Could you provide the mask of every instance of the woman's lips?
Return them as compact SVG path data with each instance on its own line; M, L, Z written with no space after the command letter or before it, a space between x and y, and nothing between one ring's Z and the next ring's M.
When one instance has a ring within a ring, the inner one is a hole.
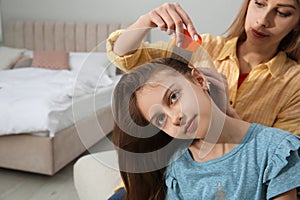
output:
M264 33L258 31L254 29L251 29L251 33L254 34L252 35L258 38L261 38L268 37L268 35Z
M185 133L192 133L196 130L197 126L196 119L195 121L196 117L195 115L190 121L189 120L185 128Z

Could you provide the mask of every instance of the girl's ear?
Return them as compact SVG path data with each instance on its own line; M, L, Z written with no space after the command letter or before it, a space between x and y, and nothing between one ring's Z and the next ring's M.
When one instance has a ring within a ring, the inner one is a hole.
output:
M204 90L209 91L209 84L207 80L203 74L199 69L195 68L193 68L191 72L192 79L204 89Z

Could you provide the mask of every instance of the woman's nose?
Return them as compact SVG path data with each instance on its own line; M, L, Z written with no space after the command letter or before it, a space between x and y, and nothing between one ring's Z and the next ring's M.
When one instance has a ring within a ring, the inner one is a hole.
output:
M270 13L266 12L262 13L261 14L261 15L257 17L256 22L259 26L262 26L266 28L270 26Z

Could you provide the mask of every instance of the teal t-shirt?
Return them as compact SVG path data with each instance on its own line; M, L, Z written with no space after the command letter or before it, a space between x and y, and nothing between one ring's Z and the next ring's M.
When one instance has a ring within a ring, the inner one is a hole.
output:
M250 128L240 144L230 152L221 157L205 162L197 162L193 160L188 150L185 150L182 155L168 166L166 173L167 199L174 200L178 199L191 200L254 200L269 199L292 189L300 187L300 138L282 130L268 127L257 124L251 124Z

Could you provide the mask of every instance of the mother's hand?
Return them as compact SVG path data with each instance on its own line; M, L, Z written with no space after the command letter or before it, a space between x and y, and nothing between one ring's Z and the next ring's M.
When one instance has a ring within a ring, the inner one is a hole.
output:
M168 32L166 33L171 34L175 33L176 40L177 42L177 46L181 46L183 39L183 33L184 27L187 29L191 36L193 36L194 40L197 40L197 33L195 28L189 16L182 8L179 3L166 3L161 6L140 17L136 22L135 24L135 28L151 28L158 27L163 31Z
M235 118L240 118L231 105L228 96L228 84L226 76L222 74L217 72L215 69L209 68L200 68L201 71L205 76L210 86L210 95L213 100L218 107L229 116Z

